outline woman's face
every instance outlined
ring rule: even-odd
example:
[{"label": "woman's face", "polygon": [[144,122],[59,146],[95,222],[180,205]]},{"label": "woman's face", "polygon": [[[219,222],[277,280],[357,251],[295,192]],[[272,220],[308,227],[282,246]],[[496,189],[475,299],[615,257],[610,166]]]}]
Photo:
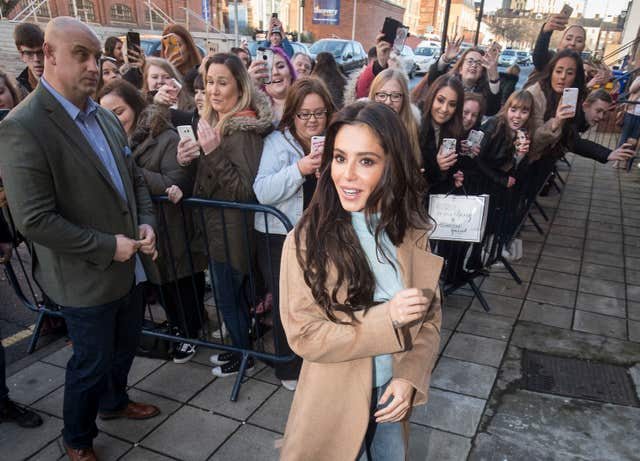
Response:
[{"label": "woman's face", "polygon": [[577,66],[575,60],[569,57],[565,57],[558,60],[551,74],[551,86],[553,91],[558,94],[562,94],[564,89],[572,87],[575,81],[577,70]]},{"label": "woman's face", "polygon": [[149,91],[156,91],[172,78],[170,74],[160,67],[154,65],[150,65],[148,70],[147,79],[147,84]]},{"label": "woman's face", "polygon": [[388,79],[374,94],[375,101],[383,103],[393,109],[396,113],[400,113],[403,105],[404,97],[401,84],[396,79]]},{"label": "woman's face", "polygon": [[568,28],[562,38],[560,44],[558,48],[559,50],[570,49],[574,50],[578,52],[582,52],[585,47],[585,36],[584,31],[581,27],[577,27],[573,26]]},{"label": "woman's face", "polygon": [[278,54],[274,53],[272,76],[271,83],[265,85],[266,91],[273,99],[285,99],[287,92],[292,80],[292,76],[288,66],[284,59]]},{"label": "woman's face", "polygon": [[463,108],[463,126],[465,131],[471,130],[477,123],[480,112],[480,105],[477,101],[473,100],[465,100]]},{"label": "woman's face", "polygon": [[[318,136],[324,133],[327,123],[327,109],[322,98],[317,94],[313,93],[306,96],[303,101],[294,118],[294,124],[297,135],[309,143],[312,136]],[[311,116],[306,120],[301,119],[297,114],[305,116],[311,114],[316,114]]]},{"label": "woman's face", "polygon": [[477,52],[473,51],[466,54],[460,69],[460,75],[461,79],[465,82],[470,82],[474,83],[478,81],[478,80],[482,74],[483,67],[482,66],[482,55]]},{"label": "woman's face", "polygon": [[205,91],[204,89],[195,89],[194,99],[196,104],[197,109],[199,114],[203,114],[206,96]]},{"label": "woman's face", "polygon": [[121,78],[121,74],[117,65],[109,60],[105,60],[102,65],[102,79],[105,84],[113,80]]},{"label": "woman's face", "polygon": [[122,97],[114,93],[109,93],[101,98],[99,102],[101,106],[113,112],[118,118],[122,124],[127,134],[130,135],[133,133],[135,120],[135,114],[132,108],[126,103]]},{"label": "woman's face", "polygon": [[311,71],[311,63],[309,57],[299,54],[294,58],[292,63],[295,69],[298,76],[301,77],[310,75]]},{"label": "woman's face", "polygon": [[9,89],[6,85],[4,78],[0,78],[0,109],[12,109],[16,103],[13,99],[13,97]]},{"label": "woman's face", "polygon": [[383,176],[386,160],[386,156],[377,136],[368,126],[359,124],[357,125],[345,125],[339,129],[335,139],[331,167],[331,176],[343,209],[349,212],[358,212],[364,209],[368,199],[377,186]]},{"label": "woman's face", "polygon": [[511,129],[515,131],[522,128],[526,123],[529,118],[530,114],[530,108],[522,106],[510,106],[507,111],[506,115],[508,124]]},{"label": "woman's face", "polygon": [[431,109],[431,116],[433,121],[439,125],[441,125],[449,121],[454,115],[458,102],[456,93],[451,87],[442,87],[436,94]]},{"label": "woman's face", "polygon": [[121,61],[124,59],[123,54],[123,46],[122,42],[116,42],[113,53],[114,56],[113,56],[116,60]]},{"label": "woman's face", "polygon": [[206,77],[206,95],[213,110],[220,116],[230,112],[237,103],[241,95],[239,87],[237,82],[231,71],[223,64],[211,64],[208,69]]}]

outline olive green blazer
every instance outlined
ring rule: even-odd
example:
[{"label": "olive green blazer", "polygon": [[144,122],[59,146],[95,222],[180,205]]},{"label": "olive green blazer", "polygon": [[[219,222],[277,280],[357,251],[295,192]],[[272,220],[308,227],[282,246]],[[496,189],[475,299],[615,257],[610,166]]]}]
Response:
[{"label": "olive green blazer", "polygon": [[[16,226],[30,243],[33,260],[32,269],[34,278],[49,297],[61,306],[80,307],[101,305],[120,299],[130,291],[134,283],[135,257],[123,263],[113,261],[116,247],[116,234],[123,234],[131,238],[138,238],[138,224],[155,225],[152,202],[143,178],[128,152],[126,135],[114,113],[98,108],[97,119],[108,141],[124,184],[127,200],[123,199],[112,182],[108,172],[80,130],[59,102],[40,84],[35,91],[8,115],[0,125],[0,168],[10,209]],[[149,280],[157,280],[157,271],[146,257],[142,257]]]}]

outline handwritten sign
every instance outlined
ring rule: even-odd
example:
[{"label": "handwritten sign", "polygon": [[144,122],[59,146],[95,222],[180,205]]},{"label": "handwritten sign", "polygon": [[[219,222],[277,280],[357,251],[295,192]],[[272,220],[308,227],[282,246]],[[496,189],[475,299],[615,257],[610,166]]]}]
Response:
[{"label": "handwritten sign", "polygon": [[435,194],[429,197],[429,215],[436,221],[436,226],[430,238],[436,240],[475,242],[481,242],[485,230],[489,203],[489,195],[463,196]]}]

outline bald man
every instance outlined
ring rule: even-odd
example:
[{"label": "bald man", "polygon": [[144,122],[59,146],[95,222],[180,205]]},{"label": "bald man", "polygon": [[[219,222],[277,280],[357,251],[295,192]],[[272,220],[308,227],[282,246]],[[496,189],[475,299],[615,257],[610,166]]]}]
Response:
[{"label": "bald man", "polygon": [[0,162],[7,199],[17,226],[32,248],[34,277],[45,292],[61,308],[73,345],[73,355],[67,364],[63,413],[64,419],[63,439],[68,456],[73,460],[96,460],[91,443],[98,433],[95,421],[98,412],[103,419],[123,418],[147,419],[160,413],[156,406],[130,402],[126,392],[127,378],[139,339],[143,314],[141,282],[158,279],[151,259],[156,257],[153,207],[147,188],[131,157],[126,135],[114,114],[99,107],[91,99],[98,81],[99,40],[85,24],[67,17],[51,20],[46,29],[43,48],[45,56],[44,73],[36,90],[0,124]]}]

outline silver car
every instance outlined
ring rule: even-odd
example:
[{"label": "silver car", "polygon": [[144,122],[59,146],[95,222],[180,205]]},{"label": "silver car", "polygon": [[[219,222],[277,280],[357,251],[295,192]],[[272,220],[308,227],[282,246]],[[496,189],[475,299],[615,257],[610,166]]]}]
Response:
[{"label": "silver car", "polygon": [[427,47],[418,47],[414,49],[416,67],[415,74],[424,74],[428,71],[430,66],[435,62],[436,62],[440,54],[440,47],[431,46]]},{"label": "silver car", "polygon": [[409,79],[413,78],[416,70],[415,56],[412,48],[404,44],[402,52],[398,58],[406,74],[408,75]]}]

